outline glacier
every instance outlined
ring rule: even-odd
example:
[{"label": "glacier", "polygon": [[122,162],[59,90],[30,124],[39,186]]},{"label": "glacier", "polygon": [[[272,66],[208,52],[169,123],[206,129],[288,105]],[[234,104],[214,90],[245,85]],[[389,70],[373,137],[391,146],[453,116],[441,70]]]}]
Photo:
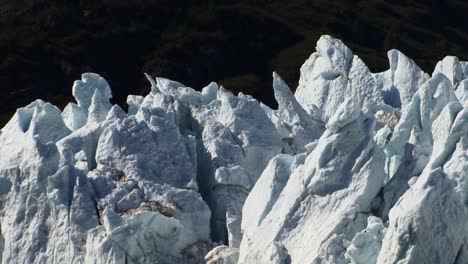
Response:
[{"label": "glacier", "polygon": [[450,55],[438,62],[432,74],[425,73],[415,62],[398,50],[388,51],[389,70],[373,74],[361,59],[338,39],[324,34],[317,42],[316,50],[301,67],[299,85],[294,93],[277,72],[272,74],[273,92],[279,108],[273,109],[247,94],[235,95],[213,81],[199,91],[175,81],[146,74],[151,90],[147,96],[128,95],[128,111],[111,103],[112,91],[108,82],[96,73],[85,73],[73,84],[72,93],[77,102],[70,102],[63,110],[39,99],[19,109],[0,131],[0,263],[91,263],[95,264],[168,263],[248,264],[252,263],[371,264],[397,263],[402,264],[435,263],[468,264],[468,63]]}]

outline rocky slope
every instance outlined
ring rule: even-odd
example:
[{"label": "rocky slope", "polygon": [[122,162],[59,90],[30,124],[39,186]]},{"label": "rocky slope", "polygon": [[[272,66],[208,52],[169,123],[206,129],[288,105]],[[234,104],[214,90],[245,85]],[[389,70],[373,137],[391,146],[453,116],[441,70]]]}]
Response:
[{"label": "rocky slope", "polygon": [[146,75],[152,88],[147,96],[128,95],[128,111],[110,103],[112,92],[106,80],[97,74],[86,73],[72,86],[76,103],[69,103],[62,111],[52,104],[39,100],[19,109],[0,133],[0,258],[2,263],[311,263],[468,263],[468,188],[466,184],[468,173],[468,64],[450,56],[439,62],[431,75],[424,72],[410,59],[396,49],[388,52],[390,70],[373,74],[360,58],[340,41],[329,36],[322,36],[317,43],[316,52],[302,65],[299,86],[294,94],[278,74],[273,73],[273,90],[279,109],[273,109],[242,93],[235,95],[213,82],[199,92],[178,82]]}]

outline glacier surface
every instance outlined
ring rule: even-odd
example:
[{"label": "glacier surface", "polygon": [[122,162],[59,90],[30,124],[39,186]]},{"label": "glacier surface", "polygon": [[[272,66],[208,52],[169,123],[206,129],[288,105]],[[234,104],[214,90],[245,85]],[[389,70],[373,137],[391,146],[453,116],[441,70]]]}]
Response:
[{"label": "glacier surface", "polygon": [[366,264],[468,263],[468,63],[449,55],[437,64],[432,74],[425,73],[408,57],[396,49],[388,52],[390,70],[372,74],[363,61],[339,40],[325,35],[318,40],[316,50],[301,68],[299,85],[294,93],[277,73],[273,73],[273,90],[279,109],[273,109],[242,93],[235,95],[213,82],[198,91],[173,80],[146,75],[152,91],[146,96],[128,95],[128,111],[111,103],[112,91],[107,81],[96,73],[86,73],[73,85],[72,92],[76,102],[70,102],[63,110],[40,99],[19,109],[0,132],[0,263],[91,263],[95,264],[180,263],[241,264],[257,263]]}]

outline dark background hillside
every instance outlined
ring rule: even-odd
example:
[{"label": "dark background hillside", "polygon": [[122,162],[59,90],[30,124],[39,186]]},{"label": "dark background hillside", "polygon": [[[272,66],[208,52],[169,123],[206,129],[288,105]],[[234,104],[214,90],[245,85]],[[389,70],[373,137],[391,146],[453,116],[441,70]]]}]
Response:
[{"label": "dark background hillside", "polygon": [[127,94],[146,94],[149,88],[142,72],[177,80],[198,90],[212,81],[216,81],[234,92],[243,91],[274,107],[271,84],[271,71],[278,71],[293,89],[297,86],[300,66],[315,49],[315,43],[321,34],[329,34],[341,39],[366,62],[373,72],[382,71],[388,68],[386,50],[397,48],[412,58],[426,71],[431,73],[435,63],[446,55],[456,55],[461,59],[468,60],[468,2],[461,0],[341,0],[337,1],[323,0],[249,0],[243,1],[179,0],[0,0],[0,84],[2,95],[0,99],[0,127],[11,117],[15,109],[39,97],[62,107],[71,99],[71,87],[74,80],[79,79],[82,72],[90,71],[98,73],[105,77],[112,87],[116,103],[123,105]]}]

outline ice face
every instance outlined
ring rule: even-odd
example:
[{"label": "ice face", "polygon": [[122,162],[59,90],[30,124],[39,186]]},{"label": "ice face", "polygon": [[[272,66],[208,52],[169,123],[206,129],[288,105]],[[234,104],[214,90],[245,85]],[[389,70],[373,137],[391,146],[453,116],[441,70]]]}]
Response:
[{"label": "ice face", "polygon": [[367,221],[367,227],[362,231],[356,234],[347,249],[346,258],[350,260],[352,264],[371,264],[376,263],[382,244],[382,240],[387,230],[383,224],[382,220],[379,218],[374,216],[370,216]]},{"label": "ice face", "polygon": [[69,103],[65,108],[62,113],[63,120],[67,126],[70,130],[74,131],[82,127],[86,124],[87,120],[87,111],[74,103]]},{"label": "ice face", "polygon": [[123,172],[127,178],[138,179],[148,179],[161,184],[166,183],[176,187],[186,187],[196,176],[196,160],[192,160],[187,146],[176,128],[174,124],[170,124],[164,115],[159,120],[156,132],[144,122],[137,120],[133,117],[116,122],[114,126],[105,128],[99,138],[96,153],[96,160],[98,167],[113,167]]},{"label": "ice face", "polygon": [[77,101],[79,106],[85,109],[89,108],[92,102],[92,99],[96,90],[102,99],[108,101],[112,96],[110,87],[106,80],[102,77],[97,74],[91,73],[84,73],[81,80],[75,81],[72,89],[73,95]]},{"label": "ice face", "polygon": [[217,93],[217,100],[203,106],[192,108],[192,114],[200,134],[199,143],[199,182],[201,192],[205,195],[213,213],[212,222],[212,231],[215,241],[225,241],[232,245],[239,245],[241,237],[240,227],[242,207],[249,191],[258,178],[270,159],[281,151],[282,140],[273,123],[257,101],[248,97],[237,97],[221,88]]},{"label": "ice face", "polygon": [[[327,129],[319,140],[317,146],[308,156],[303,165],[296,168],[287,181],[284,188],[278,190],[279,194],[270,197],[266,191],[260,192],[252,192],[252,195],[266,195],[272,199],[268,207],[270,211],[263,211],[262,202],[263,198],[259,197],[260,209],[257,213],[263,218],[257,229],[251,226],[246,228],[240,249],[239,263],[255,263],[265,261],[272,255],[265,255],[265,251],[275,255],[286,255],[294,263],[314,262],[329,260],[325,263],[337,263],[344,260],[345,251],[333,251],[332,247],[344,247],[344,239],[351,240],[355,233],[365,227],[365,212],[370,210],[372,201],[382,187],[385,176],[383,169],[384,159],[384,154],[372,141],[371,135],[373,119],[359,113],[356,118],[350,120],[348,124],[341,127],[331,125],[332,130]],[[254,196],[247,199],[253,204],[245,204],[245,211],[254,208],[257,201]],[[265,172],[259,182],[269,181],[270,174]],[[277,245],[274,250],[270,247],[273,244]],[[344,109],[348,104],[344,101]],[[373,177],[368,177],[371,172]]]},{"label": "ice face", "polygon": [[384,98],[381,89],[376,85],[371,73],[367,67],[359,57],[353,55],[349,48],[344,45],[341,41],[328,36],[322,36],[317,43],[316,52],[302,65],[299,85],[295,93],[298,102],[306,109],[311,109],[313,104],[317,106],[322,116],[322,120],[326,122],[333,114],[335,110],[345,98],[355,97],[360,104],[375,103],[384,103]]},{"label": "ice face", "polygon": [[273,73],[273,90],[279,109],[273,109],[242,93],[235,95],[213,82],[198,91],[170,79],[146,75],[152,90],[147,96],[128,95],[128,113],[119,106],[110,104],[112,93],[106,80],[97,74],[86,73],[72,85],[76,103],[70,102],[63,111],[49,103],[39,100],[19,109],[0,133],[0,263],[7,263],[257,263],[434,263],[465,263],[468,258],[468,112],[467,104],[468,63],[449,56],[437,64],[432,77],[425,73],[408,57],[395,49],[388,52],[390,70],[375,74],[338,39],[323,35],[317,43],[316,52],[302,65],[299,86],[294,94],[278,74]]},{"label": "ice face", "polygon": [[390,143],[386,146],[387,158],[388,156],[387,166],[389,177],[392,178],[400,166],[404,151],[405,145],[411,136],[411,132],[414,127],[422,132],[421,137],[425,137],[428,141],[432,143],[432,124],[439,115],[443,108],[449,103],[456,100],[453,88],[448,78],[442,74],[438,73],[421,86],[411,101],[404,110],[400,121],[396,127]]},{"label": "ice face", "polygon": [[468,104],[468,80],[464,79],[459,85],[455,92],[456,95],[461,104],[466,105]]},{"label": "ice face", "polygon": [[377,263],[430,263],[434,262],[441,263],[454,263],[464,243],[466,216],[460,200],[457,196],[449,179],[440,168],[432,171],[428,170],[420,176],[416,183],[405,193],[391,210],[388,231],[384,238],[382,246]]},{"label": "ice face", "polygon": [[457,87],[459,83],[463,80],[464,76],[463,75],[463,69],[458,58],[454,56],[448,56],[443,59],[443,60],[438,62],[432,75],[434,75],[437,73],[441,73],[445,75],[451,82],[452,86]]},{"label": "ice face", "polygon": [[413,95],[418,89],[430,76],[422,71],[415,63],[415,62],[398,50],[390,50],[387,54],[389,61],[390,69],[384,72],[373,74],[376,85],[378,85],[383,92],[384,99],[385,103],[398,108],[405,108],[406,105],[411,102]]},{"label": "ice face", "polygon": [[323,123],[319,120],[316,120],[306,112],[298,102],[287,85],[278,74],[273,73],[273,86],[275,98],[278,103],[278,109],[277,114],[279,118],[276,122],[270,117],[274,123],[281,123],[275,125],[278,127],[282,125],[285,131],[282,136],[287,139],[291,140],[290,146],[293,153],[303,152],[305,145],[319,138],[319,136],[323,133],[324,127]]}]

